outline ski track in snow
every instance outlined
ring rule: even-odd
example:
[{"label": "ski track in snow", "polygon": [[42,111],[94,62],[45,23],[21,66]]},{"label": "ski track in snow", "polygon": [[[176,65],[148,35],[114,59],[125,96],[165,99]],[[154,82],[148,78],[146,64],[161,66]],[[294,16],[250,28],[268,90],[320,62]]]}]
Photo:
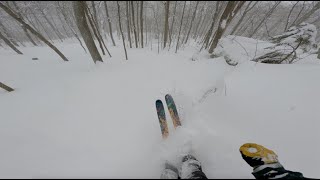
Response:
[{"label": "ski track in snow", "polygon": [[[317,154],[320,150],[318,128],[320,115],[318,109],[320,100],[318,94],[320,87],[318,81],[320,65],[268,65],[245,62],[235,67],[228,66],[223,58],[209,59],[207,54],[197,54],[195,49],[187,48],[177,54],[163,50],[158,56],[154,47],[154,52],[142,49],[128,49],[129,60],[126,62],[121,48],[111,47],[112,58],[104,57],[105,62],[94,66],[89,55],[84,53],[78,44],[69,43],[59,47],[71,61],[63,62],[46,47],[21,48],[26,55],[20,56],[16,55],[9,50],[0,49],[0,79],[17,90],[11,93],[0,91],[1,122],[0,127],[0,177],[19,178],[58,178],[62,177],[71,178],[159,178],[165,160],[170,160],[178,166],[182,155],[190,151],[202,162],[203,170],[209,178],[254,178],[251,174],[252,169],[243,161],[238,149],[245,142],[256,142],[274,150],[279,156],[279,160],[287,169],[301,171],[307,177],[320,177],[318,173],[320,158]],[[158,99],[164,100],[164,96],[168,93],[172,95],[176,103],[183,126],[174,131],[168,110],[165,108],[170,134],[168,141],[162,141],[154,102]],[[304,153],[305,147],[310,147],[308,154]],[[38,61],[30,60],[36,54]],[[195,53],[198,59],[193,61]]]}]

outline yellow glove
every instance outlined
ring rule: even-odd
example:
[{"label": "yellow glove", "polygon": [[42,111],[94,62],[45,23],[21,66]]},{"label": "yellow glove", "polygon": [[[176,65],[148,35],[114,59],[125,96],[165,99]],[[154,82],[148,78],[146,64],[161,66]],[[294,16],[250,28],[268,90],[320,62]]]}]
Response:
[{"label": "yellow glove", "polygon": [[260,165],[276,163],[278,162],[278,157],[273,151],[266,148],[261,145],[260,145],[253,143],[245,143],[247,144],[243,144],[240,148],[240,152],[243,158],[251,167],[255,167]]}]

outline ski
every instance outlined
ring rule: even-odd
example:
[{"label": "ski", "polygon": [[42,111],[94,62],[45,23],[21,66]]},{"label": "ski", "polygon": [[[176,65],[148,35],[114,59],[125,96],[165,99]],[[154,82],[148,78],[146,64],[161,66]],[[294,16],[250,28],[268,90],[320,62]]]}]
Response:
[{"label": "ski", "polygon": [[166,139],[168,137],[169,133],[167,122],[165,114],[165,110],[163,104],[161,100],[157,100],[156,103],[156,108],[158,117],[161,130],[163,140],[164,139]]},{"label": "ski", "polygon": [[168,93],[165,97],[166,103],[171,117],[173,122],[174,128],[178,128],[176,127],[181,126],[181,122],[179,117],[175,103],[171,95],[169,94]]}]

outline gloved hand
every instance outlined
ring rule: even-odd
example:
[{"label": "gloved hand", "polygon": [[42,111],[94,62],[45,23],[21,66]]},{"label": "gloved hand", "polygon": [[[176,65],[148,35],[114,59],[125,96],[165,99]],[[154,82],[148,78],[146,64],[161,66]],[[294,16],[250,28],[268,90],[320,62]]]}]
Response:
[{"label": "gloved hand", "polygon": [[261,165],[269,164],[278,163],[278,157],[273,151],[262,146],[254,143],[245,143],[247,144],[243,144],[240,148],[240,152],[243,158],[250,166],[254,168]]}]

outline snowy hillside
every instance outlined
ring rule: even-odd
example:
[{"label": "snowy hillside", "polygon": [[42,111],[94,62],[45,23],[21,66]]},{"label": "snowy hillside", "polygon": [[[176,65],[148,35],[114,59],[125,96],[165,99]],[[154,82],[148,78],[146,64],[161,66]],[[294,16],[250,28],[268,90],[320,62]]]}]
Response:
[{"label": "snowy hillside", "polygon": [[[111,46],[112,58],[104,57],[104,63],[94,64],[76,41],[56,45],[71,61],[63,62],[47,47],[39,47],[19,48],[24,52],[23,56],[14,54],[10,49],[0,49],[0,76],[2,82],[14,88],[14,92],[8,93],[0,89],[0,178],[159,178],[166,158],[177,163],[178,155],[191,146],[196,157],[202,162],[203,170],[209,178],[254,178],[251,173],[252,169],[242,158],[238,149],[245,142],[255,142],[274,150],[279,156],[280,162],[289,170],[302,172],[306,177],[319,178],[320,159],[319,153],[320,99],[320,65],[316,55],[311,55],[295,64],[274,65],[251,62],[249,60],[260,53],[269,43],[248,38],[227,36],[222,42],[224,51],[229,53],[232,59],[237,59],[239,64],[235,66],[228,65],[222,57],[211,59],[207,53],[198,53],[199,47],[187,47],[176,54],[172,51],[162,50],[159,55],[156,49],[127,49],[130,59],[126,61],[121,46]],[[171,131],[168,141],[162,141],[155,105],[157,99],[164,101],[164,96],[169,92],[175,100],[184,126],[174,131],[167,109],[166,113]],[[30,60],[37,56],[40,60]]]}]

